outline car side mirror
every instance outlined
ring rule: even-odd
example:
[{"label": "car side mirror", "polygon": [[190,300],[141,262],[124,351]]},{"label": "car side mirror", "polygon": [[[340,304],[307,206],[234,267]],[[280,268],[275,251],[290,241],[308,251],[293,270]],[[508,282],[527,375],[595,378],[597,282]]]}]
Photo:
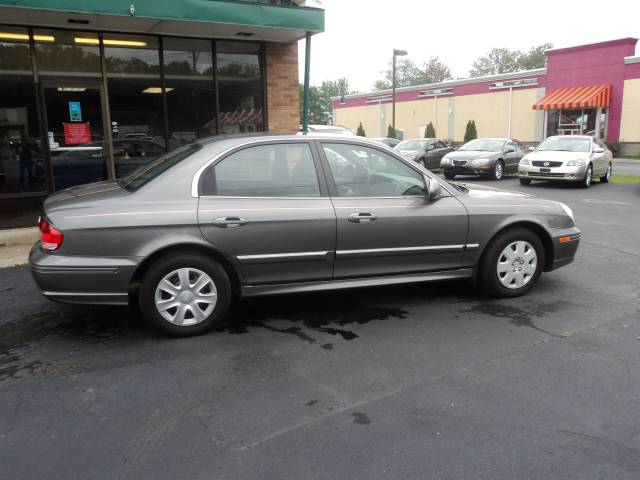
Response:
[{"label": "car side mirror", "polygon": [[435,179],[431,178],[424,174],[425,188],[425,196],[430,199],[435,199],[439,197],[441,193],[441,186],[439,181]]},{"label": "car side mirror", "polygon": [[599,147],[595,147],[593,150],[594,153],[604,153],[605,150],[603,148]]}]

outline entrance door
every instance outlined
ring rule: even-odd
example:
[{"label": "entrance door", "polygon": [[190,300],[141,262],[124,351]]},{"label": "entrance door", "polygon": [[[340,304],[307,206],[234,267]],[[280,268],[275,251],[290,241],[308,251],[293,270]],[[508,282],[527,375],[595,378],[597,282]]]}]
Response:
[{"label": "entrance door", "polygon": [[51,160],[54,189],[58,190],[77,185],[105,180],[108,176],[107,162],[108,154],[108,146],[105,141],[101,86],[93,84],[45,84],[44,95],[48,133],[48,144]]}]

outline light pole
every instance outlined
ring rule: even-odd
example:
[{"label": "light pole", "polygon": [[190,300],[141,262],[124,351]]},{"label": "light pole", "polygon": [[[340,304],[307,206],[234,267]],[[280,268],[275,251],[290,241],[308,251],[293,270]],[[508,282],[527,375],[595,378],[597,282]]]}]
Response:
[{"label": "light pole", "polygon": [[407,51],[397,49],[393,49],[392,72],[392,126],[395,136],[395,121],[396,87],[396,56],[403,56],[407,55]]}]

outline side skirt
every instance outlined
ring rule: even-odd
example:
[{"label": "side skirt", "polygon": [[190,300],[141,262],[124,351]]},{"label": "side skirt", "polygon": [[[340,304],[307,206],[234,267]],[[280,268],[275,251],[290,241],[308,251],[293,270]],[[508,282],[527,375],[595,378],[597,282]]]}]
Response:
[{"label": "side skirt", "polygon": [[474,274],[474,268],[458,269],[438,272],[403,275],[336,280],[299,283],[264,285],[255,286],[251,285],[244,285],[241,290],[241,296],[246,297],[268,295],[310,292],[354,288],[426,282],[458,279],[471,278]]}]

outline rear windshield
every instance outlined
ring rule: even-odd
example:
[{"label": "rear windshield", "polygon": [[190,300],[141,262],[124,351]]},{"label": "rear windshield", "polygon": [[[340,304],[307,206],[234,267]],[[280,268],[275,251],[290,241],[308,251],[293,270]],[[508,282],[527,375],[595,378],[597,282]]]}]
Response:
[{"label": "rear windshield", "polygon": [[399,150],[422,150],[426,149],[426,141],[422,140],[407,140],[400,143],[395,147]]},{"label": "rear windshield", "polygon": [[137,190],[172,167],[202,148],[200,144],[189,144],[173,150],[157,158],[148,164],[140,167],[127,176],[118,180],[120,185],[128,190]]}]

